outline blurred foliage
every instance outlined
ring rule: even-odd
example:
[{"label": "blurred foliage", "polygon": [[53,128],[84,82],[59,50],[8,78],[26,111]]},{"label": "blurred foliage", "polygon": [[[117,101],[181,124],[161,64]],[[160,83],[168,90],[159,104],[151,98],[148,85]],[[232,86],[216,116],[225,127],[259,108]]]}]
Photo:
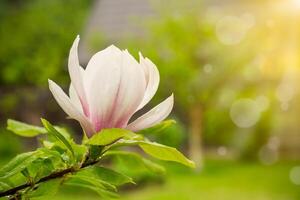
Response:
[{"label": "blurred foliage", "polygon": [[213,200],[217,199],[228,200],[237,200],[241,199],[246,200],[257,200],[261,199],[266,200],[276,200],[287,199],[296,200],[300,198],[299,185],[292,184],[289,179],[289,173],[291,168],[299,163],[292,162],[288,163],[280,163],[270,166],[265,166],[255,163],[246,163],[220,160],[216,161],[212,160],[208,160],[206,165],[202,173],[197,174],[186,171],[174,172],[172,176],[168,178],[165,185],[147,187],[147,188],[128,194],[127,199],[156,200],[168,200],[174,199],[178,200],[197,199]]},{"label": "blurred foliage", "polygon": [[[214,200],[218,199],[227,200],[280,200],[284,199],[297,200],[300,198],[299,185],[295,185],[290,182],[289,177],[290,170],[295,166],[299,166],[299,162],[282,162],[275,165],[268,166],[264,166],[257,163],[237,162],[225,160],[208,160],[204,168],[202,173],[194,173],[173,165],[168,166],[169,175],[164,184],[149,185],[134,191],[125,191],[122,199],[129,200],[133,200],[137,199],[144,200],[192,200],[197,199]],[[98,198],[86,190],[71,190],[65,187],[59,194],[52,199],[57,200],[65,200],[70,199],[74,200],[81,199],[83,195],[87,198],[92,200]]]},{"label": "blurred foliage", "polygon": [[22,151],[23,150],[22,145],[19,139],[14,135],[13,135],[8,131],[2,128],[0,130],[0,137],[1,135],[0,144],[0,164],[1,166],[4,164],[11,158]]},{"label": "blurred foliage", "polygon": [[188,134],[183,124],[178,121],[177,122],[177,123],[165,129],[160,133],[155,135],[155,140],[156,140],[160,143],[177,148],[181,148],[183,146],[184,142],[185,141]]},{"label": "blurred foliage", "polygon": [[[271,10],[272,6],[266,7],[270,1],[259,2],[262,7],[246,10],[227,10],[221,6],[217,8],[208,6],[200,1],[172,1],[163,2],[157,1],[156,10],[158,14],[154,19],[147,22],[141,21],[144,37],[125,38],[121,46],[137,54],[138,49],[158,66],[161,76],[161,85],[156,96],[153,101],[156,103],[173,92],[175,96],[175,108],[173,113],[179,118],[180,123],[169,129],[163,134],[155,136],[158,141],[169,145],[179,147],[186,146],[187,135],[190,131],[190,122],[189,113],[199,102],[203,111],[203,143],[207,146],[214,147],[223,146],[231,148],[244,158],[257,158],[262,147],[267,144],[270,137],[281,132],[297,132],[298,123],[296,118],[299,114],[300,108],[297,103],[300,97],[296,92],[299,72],[297,71],[299,48],[299,41],[295,39],[299,34],[298,26],[299,22],[291,11]],[[30,121],[31,113],[45,114],[45,109],[50,117],[57,119],[64,115],[57,115],[55,108],[47,109],[52,105],[43,91],[33,89],[20,92],[18,86],[32,85],[36,87],[46,86],[48,78],[54,78],[63,84],[67,82],[66,62],[70,45],[75,36],[82,29],[87,15],[92,4],[92,0],[56,0],[50,1],[34,0],[30,1],[12,0],[2,0],[0,4],[0,42],[2,46],[0,50],[0,95],[1,118],[6,118],[5,113]],[[232,118],[231,111],[235,102],[243,99],[257,101],[262,97],[267,101],[267,106],[259,112],[259,118],[255,124],[249,127],[239,127]],[[111,42],[101,33],[96,33],[89,38],[92,50],[99,50],[101,45]],[[244,118],[251,117],[252,112],[242,110],[238,118]],[[219,30],[220,25],[226,20],[230,22],[239,22]],[[18,88],[11,93],[1,93],[2,88],[9,90],[14,87]],[[247,29],[240,41],[236,42],[244,28]],[[236,1],[237,7],[244,3]],[[247,4],[256,5],[256,3],[243,2]],[[284,110],[286,106],[290,107],[288,111]]]},{"label": "blurred foliage", "polygon": [[[39,112],[39,118],[46,109],[48,100],[47,94],[36,87],[44,87],[47,83],[47,79],[55,76],[61,81],[66,81],[66,60],[69,49],[69,45],[79,32],[84,21],[87,9],[91,1],[55,1],[41,1],[39,0],[27,1],[0,1],[0,41],[1,45],[0,52],[0,98],[0,122],[6,120],[5,118],[14,116],[18,118],[24,118],[28,121],[35,121],[35,114]],[[8,162],[11,158],[23,151],[30,150],[37,146],[36,140],[22,140],[0,127],[0,164],[1,166]]]},{"label": "blurred foliage", "polygon": [[[200,103],[203,109],[203,142],[206,147],[213,147],[215,155],[220,148],[225,151],[218,156],[231,156],[237,154],[240,158],[249,159],[258,158],[264,163],[271,166],[262,166],[258,164],[222,161],[209,161],[201,174],[195,174],[176,168],[170,176],[154,175],[145,162],[124,156],[115,157],[112,161],[115,169],[133,177],[140,182],[156,181],[162,183],[162,178],[167,178],[164,185],[155,186],[135,192],[126,199],[193,199],[201,197],[203,199],[274,199],[300,199],[299,186],[293,185],[289,179],[290,170],[300,163],[281,163],[269,165],[277,161],[279,144],[285,145],[281,151],[299,155],[299,140],[290,134],[299,134],[299,122],[298,118],[300,111],[299,74],[299,16],[292,3],[287,1],[277,6],[278,1],[229,1],[232,3],[217,2],[218,6],[208,6],[196,0],[180,1],[157,1],[158,16],[148,22],[140,21],[143,26],[144,37],[125,38],[121,46],[135,53],[139,50],[156,64],[161,73],[161,83],[157,94],[153,101],[156,103],[173,92],[175,96],[175,108],[173,113],[181,122],[152,137],[161,143],[180,148],[187,147],[187,139],[190,128],[189,112],[193,109],[195,103]],[[32,121],[46,113],[52,119],[62,121],[63,112],[58,115],[56,105],[49,110],[49,99],[45,92],[35,88],[46,86],[48,78],[54,78],[62,83],[67,83],[66,62],[70,45],[76,35],[80,33],[93,0],[53,0],[49,1],[37,0],[1,0],[0,5],[0,120],[4,120],[7,115]],[[249,127],[239,127],[231,115],[232,106],[239,100],[254,100],[258,106],[259,99],[266,99],[267,105],[259,113],[259,118],[255,124]],[[22,151],[24,144],[16,137],[1,128],[0,133],[0,165],[4,164],[7,160]],[[91,193],[80,189],[75,190],[65,187],[63,193],[52,199],[81,199],[83,195],[90,199],[95,198]],[[102,33],[95,33],[90,39],[91,50],[97,51],[110,42]],[[231,45],[239,38],[241,21],[249,27],[239,42]],[[250,119],[252,115],[251,110],[241,109],[238,118]],[[36,146],[35,142],[25,140],[27,149]],[[218,31],[218,27],[229,21],[234,23]],[[20,91],[20,87],[29,86],[34,89]],[[250,5],[244,9],[241,4]],[[288,152],[289,147],[294,152]]]},{"label": "blurred foliage", "polygon": [[[49,94],[42,89],[47,85],[47,79],[54,77],[61,82],[67,82],[67,78],[66,63],[70,46],[76,35],[80,33],[83,26],[91,4],[92,0],[53,0],[49,1],[39,0],[0,0],[0,44],[1,42],[0,55],[0,122],[4,123],[8,117],[14,117],[18,119],[24,119],[28,122],[36,122],[46,112],[49,117],[52,113],[58,120],[57,109],[53,108]],[[1,147],[1,163],[5,161],[23,150],[22,146],[27,146],[26,149],[30,149],[37,144],[33,141],[23,140],[7,134],[7,131],[1,131],[0,135]],[[3,123],[0,127],[6,126]],[[25,145],[20,144],[25,143]]]},{"label": "blurred foliage", "polygon": [[80,31],[88,9],[87,9],[91,2],[90,0],[56,0],[46,1],[42,0],[22,1],[15,0],[13,1],[1,1],[0,9],[0,41],[1,45],[0,52],[0,85],[28,85],[45,86],[48,78],[54,77],[58,80],[62,81],[66,79],[65,74],[66,59],[69,51],[69,46]]},{"label": "blurred foliage", "polygon": [[[203,124],[203,143],[208,146],[215,146],[224,145],[234,149],[244,158],[258,158],[258,153],[267,142],[269,137],[281,130],[282,123],[278,122],[278,116],[281,116],[280,104],[278,94],[278,88],[287,71],[295,71],[298,76],[296,55],[299,49],[295,47],[293,38],[297,32],[288,36],[284,35],[283,30],[290,30],[296,23],[285,23],[291,19],[280,12],[271,10],[272,6],[266,3],[261,5],[270,9],[270,14],[260,13],[260,10],[246,12],[226,11],[226,9],[205,7],[197,1],[171,1],[175,4],[163,3],[158,3],[157,9],[159,14],[157,18],[151,19],[144,25],[145,37],[125,40],[123,45],[130,48],[132,52],[139,50],[156,64],[160,71],[161,79],[161,86],[154,101],[163,98],[172,91],[175,95],[175,113],[184,123],[185,128],[189,130],[191,121],[189,113],[196,108],[195,104],[200,104],[203,113],[202,120],[194,123]],[[231,116],[234,104],[240,100],[244,102],[251,101],[253,105],[244,104],[242,109],[240,106],[238,115]],[[258,119],[251,125],[247,120]],[[292,77],[288,82],[295,84]],[[247,126],[242,125],[243,120],[247,122]],[[278,44],[278,39],[286,42]],[[275,17],[269,18],[272,11]],[[286,87],[294,88],[293,84]],[[288,96],[288,92],[283,94]]]}]

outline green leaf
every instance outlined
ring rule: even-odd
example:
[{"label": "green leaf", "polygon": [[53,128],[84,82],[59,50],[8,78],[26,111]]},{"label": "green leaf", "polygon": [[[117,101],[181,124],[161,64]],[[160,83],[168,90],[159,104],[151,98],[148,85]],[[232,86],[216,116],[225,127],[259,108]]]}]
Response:
[{"label": "green leaf", "polygon": [[171,161],[177,162],[185,165],[189,167],[195,168],[195,166],[194,162],[188,159],[180,152],[175,148],[163,145],[158,143],[152,142],[139,142],[139,146],[143,149],[144,152],[154,157],[155,158],[162,160]]},{"label": "green leaf", "polygon": [[158,143],[147,141],[126,140],[121,140],[114,146],[134,145],[138,145],[142,148],[144,152],[150,155],[155,158],[162,160],[168,161],[172,161],[177,162],[192,168],[195,168],[195,163],[187,158],[175,148],[164,145]]},{"label": "green leaf", "polygon": [[10,188],[11,188],[11,186],[4,182],[1,182],[0,180],[0,191],[4,191]]},{"label": "green leaf", "polygon": [[163,130],[176,123],[176,121],[174,120],[166,120],[152,127],[139,131],[138,133],[143,135],[150,134],[157,134],[162,132]]},{"label": "green leaf", "polygon": [[24,169],[36,159],[37,159],[40,154],[38,151],[33,151],[35,152],[29,152],[21,154],[18,155],[7,164],[3,167],[0,170],[0,179],[4,179],[14,175],[15,174],[22,171]]},{"label": "green leaf", "polygon": [[70,134],[67,130],[66,128],[61,127],[57,126],[53,126],[60,134],[68,140],[71,139],[71,135]]},{"label": "green leaf", "polygon": [[76,159],[77,162],[82,163],[85,159],[85,157],[88,152],[88,147],[84,145],[79,145],[74,143],[70,144],[72,145],[72,147],[74,150],[75,155]]},{"label": "green leaf", "polygon": [[119,196],[115,193],[116,192],[110,190],[105,186],[103,184],[103,180],[102,182],[92,177],[88,177],[82,176],[74,175],[69,178],[71,179],[66,180],[64,184],[72,186],[76,186],[86,188],[95,191],[99,196],[104,197],[108,197],[115,198]]},{"label": "green leaf", "polygon": [[117,186],[122,185],[128,183],[134,183],[132,179],[129,177],[125,175],[119,173],[113,170],[106,168],[97,166],[94,166],[83,169],[76,174],[80,175],[92,177],[96,177],[96,178]]},{"label": "green leaf", "polygon": [[31,178],[30,175],[30,174],[27,168],[23,169],[21,172],[23,175],[25,177],[29,179]]},{"label": "green leaf", "polygon": [[75,179],[81,180],[82,182],[86,182],[92,184],[94,186],[104,190],[108,190],[116,192],[117,190],[116,186],[113,185],[108,182],[104,181],[93,176],[92,174],[88,175],[78,174],[78,173],[76,174],[68,177],[72,178],[71,179],[71,181]]},{"label": "green leaf", "polygon": [[45,134],[47,132],[44,128],[37,126],[30,125],[25,123],[10,119],[8,119],[7,122],[7,129],[13,132],[18,135],[25,137],[34,137],[41,134]]},{"label": "green leaf", "polygon": [[140,164],[149,170],[155,173],[159,173],[161,174],[165,173],[165,168],[162,166],[156,163],[155,163],[148,159],[143,158],[142,156],[138,154],[133,152],[119,151],[109,151],[103,155],[106,156],[118,156],[124,158],[124,160],[128,161],[129,160],[134,160],[135,162]]},{"label": "green leaf", "polygon": [[48,164],[44,167],[48,167],[50,170],[53,166],[54,169],[61,169],[67,167],[67,165],[64,160],[63,157],[63,155],[54,147],[56,146],[52,146],[51,149],[45,148],[40,148],[39,151],[44,153],[44,154],[48,156],[51,161],[51,165],[48,160],[43,161],[47,163],[44,164]]},{"label": "green leaf", "polygon": [[37,200],[40,199],[40,200],[45,199],[45,196],[49,197],[54,196],[57,192],[62,181],[62,179],[53,179],[46,182],[40,183],[36,189],[28,193],[26,196],[29,199]]},{"label": "green leaf", "polygon": [[48,157],[53,157],[59,159],[61,158],[61,154],[59,152],[54,149],[43,148],[39,148],[38,151],[45,153],[43,154],[50,156]]},{"label": "green leaf", "polygon": [[165,168],[162,166],[156,163],[151,161],[151,160],[143,158],[143,160],[145,167],[147,167],[149,170],[155,172],[153,173],[158,173],[162,174],[166,172]]},{"label": "green leaf", "polygon": [[104,148],[104,146],[90,145],[89,152],[89,159],[93,160],[97,160],[102,154],[102,152]]},{"label": "green leaf", "polygon": [[62,142],[72,154],[74,157],[74,151],[71,145],[67,139],[51,125],[47,120],[43,119],[41,119],[42,122],[44,126],[48,132],[48,133],[52,135],[58,140]]},{"label": "green leaf", "polygon": [[[50,154],[49,157],[40,157],[33,161],[30,166],[27,167],[28,173],[27,178],[29,178],[29,181],[33,181],[34,182],[38,180],[43,177],[44,177],[57,170],[54,166],[52,160],[50,159],[54,158]],[[25,174],[23,173],[23,175],[27,175]],[[23,169],[22,173],[24,171]]]},{"label": "green leaf", "polygon": [[127,135],[130,135],[135,134],[131,132],[131,131],[123,129],[114,128],[112,129],[103,129],[98,133],[94,135],[88,140],[87,144],[93,145],[97,145],[104,146],[111,144],[124,137]]}]

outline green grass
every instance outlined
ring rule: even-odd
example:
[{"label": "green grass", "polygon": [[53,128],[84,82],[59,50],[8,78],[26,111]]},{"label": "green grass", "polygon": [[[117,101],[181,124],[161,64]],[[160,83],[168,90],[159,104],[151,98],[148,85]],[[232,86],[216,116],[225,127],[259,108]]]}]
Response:
[{"label": "green grass", "polygon": [[[289,173],[292,167],[300,164],[300,162],[283,162],[270,166],[264,166],[257,163],[247,163],[224,161],[208,161],[205,167],[201,173],[196,173],[177,166],[168,167],[169,172],[164,183],[149,184],[146,186],[139,185],[137,189],[121,192],[121,199],[124,200],[200,200],[286,200],[300,200],[300,186],[294,185],[289,178]],[[86,191],[78,190],[66,190],[55,197],[50,199],[57,200],[61,200],[70,199],[74,200],[85,199],[98,199],[94,194]]]}]

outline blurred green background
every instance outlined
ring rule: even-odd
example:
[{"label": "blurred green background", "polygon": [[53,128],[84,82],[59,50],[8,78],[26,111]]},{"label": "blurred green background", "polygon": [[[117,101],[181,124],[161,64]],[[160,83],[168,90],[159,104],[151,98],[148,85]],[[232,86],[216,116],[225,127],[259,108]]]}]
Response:
[{"label": "blurred green background", "polygon": [[[196,162],[198,166],[197,170],[193,171],[171,163],[164,163],[167,169],[167,174],[153,174],[143,168],[137,168],[134,163],[125,163],[131,167],[125,168],[123,163],[128,161],[116,160],[113,167],[135,177],[137,185],[121,188],[121,199],[157,200],[161,199],[196,200],[200,199],[211,200],[296,200],[300,199],[300,63],[300,0],[275,0],[271,1],[229,0],[220,1],[214,0],[169,0],[163,1],[148,0],[0,0],[0,166],[18,153],[36,148],[39,144],[38,139],[22,139],[5,130],[7,117],[34,124],[40,124],[39,119],[43,117],[56,124],[61,124],[73,131],[75,137],[80,138],[80,126],[75,122],[67,119],[48,91],[47,79],[53,79],[67,90],[69,81],[67,66],[68,51],[77,34],[82,36],[79,51],[81,64],[85,66],[92,54],[111,44],[128,49],[137,59],[139,50],[157,65],[161,76],[160,88],[152,102],[153,106],[173,92],[175,96],[175,106],[171,116],[179,122],[164,132],[156,135],[158,141],[178,148]],[[97,199],[97,195],[84,190],[65,187],[54,199]]]}]

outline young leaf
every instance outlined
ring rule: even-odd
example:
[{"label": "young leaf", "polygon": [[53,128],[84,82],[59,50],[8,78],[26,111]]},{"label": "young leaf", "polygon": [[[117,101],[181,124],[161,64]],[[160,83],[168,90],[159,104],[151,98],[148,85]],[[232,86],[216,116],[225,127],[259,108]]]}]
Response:
[{"label": "young leaf", "polygon": [[80,145],[76,144],[74,142],[71,144],[75,154],[76,160],[77,161],[80,163],[83,162],[88,151],[88,147],[84,145]]},{"label": "young leaf", "polygon": [[174,120],[166,120],[152,127],[139,131],[138,133],[143,135],[150,134],[157,134],[163,131],[163,130],[176,123],[176,121]]},{"label": "young leaf", "polygon": [[3,191],[8,189],[12,186],[9,186],[7,183],[3,182],[0,181],[0,191]]},{"label": "young leaf", "polygon": [[54,147],[56,146],[52,146],[49,150],[49,148],[39,148],[39,151],[44,153],[44,154],[48,156],[51,161],[51,164],[47,161],[46,160],[44,161],[49,163],[45,163],[47,168],[51,169],[52,168],[52,164],[54,169],[61,169],[67,167],[67,164],[64,162],[62,154]]},{"label": "young leaf", "polygon": [[94,135],[88,140],[87,144],[105,146],[113,143],[127,135],[132,134],[133,134],[131,131],[123,129],[114,128],[112,129],[104,129],[102,130],[98,133]]},{"label": "young leaf", "polygon": [[118,156],[124,158],[124,160],[128,161],[129,160],[134,160],[136,164],[137,163],[138,163],[146,168],[151,171],[155,173],[161,173],[159,174],[165,173],[165,171],[164,167],[158,164],[153,162],[150,160],[144,158],[138,154],[133,152],[121,151],[108,151],[108,152],[103,155],[106,156]]},{"label": "young leaf", "polygon": [[96,166],[91,166],[93,167],[89,167],[82,170],[77,173],[79,175],[87,176],[91,177],[91,176],[117,186],[122,185],[128,183],[134,183],[132,179],[129,177],[125,175],[119,173],[113,170],[107,168]]},{"label": "young leaf", "polygon": [[69,177],[71,181],[75,179],[76,180],[80,180],[82,182],[90,183],[92,185],[101,189],[106,190],[112,191],[116,192],[117,190],[116,186],[113,185],[96,177],[90,175],[86,175],[78,174],[77,172],[77,174],[70,176]]},{"label": "young leaf", "polygon": [[43,148],[39,148],[38,151],[39,151],[50,157],[56,158],[59,159],[61,158],[61,154],[57,151],[55,149]]},{"label": "young leaf", "polygon": [[35,152],[29,152],[21,154],[18,155],[7,164],[3,167],[0,170],[0,179],[4,179],[14,175],[15,174],[22,171],[24,169],[36,159],[37,159],[40,154],[38,151],[33,151]]},{"label": "young leaf", "polygon": [[97,160],[101,155],[104,148],[104,146],[90,145],[89,152],[89,159],[93,160]]},{"label": "young leaf", "polygon": [[44,197],[47,196],[47,198],[55,195],[57,192],[62,181],[61,179],[53,179],[46,182],[40,183],[36,189],[32,191],[27,194],[26,195],[27,199],[37,200],[41,200],[46,198]]},{"label": "young leaf", "polygon": [[13,132],[18,135],[25,137],[34,137],[41,134],[45,134],[47,132],[44,128],[37,126],[30,125],[25,123],[10,119],[8,119],[7,122],[7,129]]},{"label": "young leaf", "polygon": [[23,169],[21,172],[23,175],[24,176],[29,179],[31,179],[30,173],[29,172],[27,168]]},{"label": "young leaf", "polygon": [[76,186],[86,188],[95,191],[99,196],[104,197],[109,197],[114,198],[118,197],[118,195],[112,191],[108,190],[101,184],[93,179],[94,178],[90,179],[88,177],[82,178],[84,177],[75,176],[71,176],[71,178],[65,181],[64,184],[72,186]]},{"label": "young leaf", "polygon": [[152,156],[153,157],[161,160],[178,162],[179,163],[186,165],[186,166],[194,168],[195,166],[194,162],[190,160],[187,158],[175,148],[164,145],[157,143],[144,140],[145,141],[127,140],[121,140],[114,146],[134,145],[138,145],[142,148],[144,152]]},{"label": "young leaf", "polygon": [[188,159],[181,153],[176,149],[172,147],[166,146],[158,143],[152,142],[139,142],[139,146],[143,149],[144,152],[154,157],[155,158],[168,161],[172,161],[180,163],[186,165],[186,166],[194,168],[195,166],[194,162]]},{"label": "young leaf", "polygon": [[71,145],[66,138],[51,125],[47,120],[43,119],[41,119],[42,122],[44,126],[48,132],[48,133],[52,135],[58,140],[62,142],[72,154],[74,157],[74,151]]},{"label": "young leaf", "polygon": [[62,127],[57,126],[53,126],[58,132],[68,140],[71,139],[71,136],[67,129]]},{"label": "young leaf", "polygon": [[53,158],[50,154],[49,157],[40,157],[33,161],[26,169],[28,170],[28,174],[24,174],[23,169],[22,173],[30,180],[28,181],[36,181],[43,177],[48,175],[56,170],[57,170],[54,166],[52,160]]}]

